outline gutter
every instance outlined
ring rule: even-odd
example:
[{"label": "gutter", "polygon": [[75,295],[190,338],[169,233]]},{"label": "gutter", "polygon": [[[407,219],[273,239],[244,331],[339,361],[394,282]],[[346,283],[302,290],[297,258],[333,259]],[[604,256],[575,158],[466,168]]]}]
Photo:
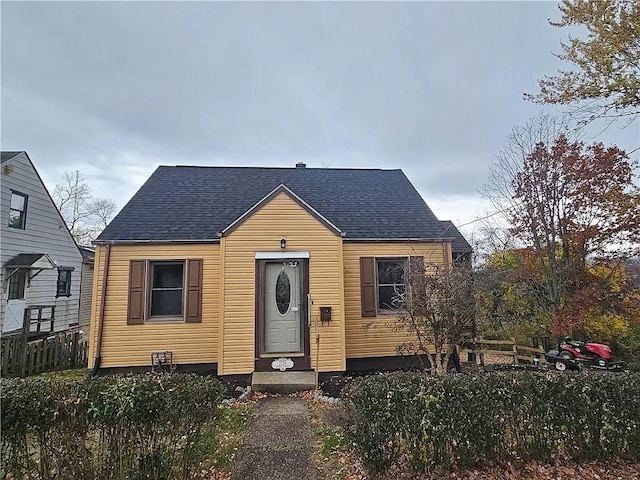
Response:
[{"label": "gutter", "polygon": [[93,368],[90,374],[90,378],[96,375],[100,367],[101,361],[101,348],[103,333],[107,284],[110,255],[111,244],[106,244],[105,261],[103,269],[101,295],[100,300],[98,322],[98,328],[94,364]]},{"label": "gutter", "polygon": [[454,238],[442,237],[424,237],[420,238],[416,237],[408,238],[351,238],[347,237],[343,239],[345,242],[354,243],[382,243],[380,242],[389,243],[440,243],[453,242]]},{"label": "gutter", "polygon": [[[91,243],[97,246],[120,245],[160,245],[183,244],[220,244],[220,237],[224,236],[224,231],[217,233],[218,238],[212,239],[189,239],[167,240],[95,240]],[[342,237],[344,242],[353,243],[442,243],[449,242],[454,243],[455,237],[422,237],[400,238],[360,238],[348,237],[345,232],[340,232],[340,236]],[[474,250],[459,250],[466,253]]]},{"label": "gutter", "polygon": [[167,244],[205,244],[210,243],[217,244],[221,242],[219,238],[214,239],[196,239],[160,240],[95,240],[91,243],[98,246],[113,245],[125,245],[148,244],[160,245]]}]

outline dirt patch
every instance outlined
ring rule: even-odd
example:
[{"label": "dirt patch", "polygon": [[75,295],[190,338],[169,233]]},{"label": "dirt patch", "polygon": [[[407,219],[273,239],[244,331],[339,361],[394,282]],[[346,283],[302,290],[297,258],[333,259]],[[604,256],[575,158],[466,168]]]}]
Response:
[{"label": "dirt patch", "polygon": [[484,354],[484,365],[496,365],[509,364],[513,364],[513,356],[508,355]]},{"label": "dirt patch", "polygon": [[226,390],[224,398],[233,399],[237,399],[243,393],[247,386],[251,386],[251,374],[247,375],[236,375],[224,376],[218,378],[225,386]]},{"label": "dirt patch", "polygon": [[348,383],[351,380],[352,376],[348,375],[333,375],[326,377],[320,376],[319,383],[319,387],[322,392],[326,395],[330,397],[334,397],[339,398],[343,389]]}]

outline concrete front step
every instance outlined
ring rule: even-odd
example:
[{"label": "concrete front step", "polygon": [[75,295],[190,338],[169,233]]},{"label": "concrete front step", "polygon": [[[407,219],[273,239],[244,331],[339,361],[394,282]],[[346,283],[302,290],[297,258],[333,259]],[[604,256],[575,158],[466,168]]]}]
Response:
[{"label": "concrete front step", "polygon": [[288,371],[284,372],[254,372],[252,376],[252,391],[287,394],[300,391],[311,390],[315,388],[315,373],[311,371]]}]

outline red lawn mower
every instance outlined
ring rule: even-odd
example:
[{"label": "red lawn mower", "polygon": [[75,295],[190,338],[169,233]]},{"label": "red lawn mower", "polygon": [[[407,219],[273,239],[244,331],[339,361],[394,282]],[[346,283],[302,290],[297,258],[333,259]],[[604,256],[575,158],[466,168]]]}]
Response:
[{"label": "red lawn mower", "polygon": [[606,368],[612,360],[613,356],[611,350],[607,345],[593,342],[582,342],[574,340],[569,337],[565,337],[559,344],[559,356],[564,359],[569,360],[577,359],[596,366]]},{"label": "red lawn mower", "polygon": [[613,361],[613,357],[611,349],[607,345],[593,342],[582,342],[566,337],[559,342],[558,350],[551,350],[544,355],[547,361],[554,366],[556,370],[563,371],[567,369],[580,369],[583,365],[597,369],[611,371],[626,371],[628,367],[625,362]]}]

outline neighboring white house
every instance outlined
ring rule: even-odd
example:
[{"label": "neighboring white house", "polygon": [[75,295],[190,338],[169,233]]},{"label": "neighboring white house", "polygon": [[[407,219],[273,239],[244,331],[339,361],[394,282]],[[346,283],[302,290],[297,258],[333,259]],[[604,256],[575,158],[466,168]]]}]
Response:
[{"label": "neighboring white house", "polygon": [[0,282],[2,286],[2,300],[0,304],[0,323],[3,334],[22,329],[25,309],[36,306],[55,306],[55,331],[63,330],[78,324],[82,265],[82,256],[64,221],[26,152],[2,152],[0,177],[1,191],[0,216]]}]

